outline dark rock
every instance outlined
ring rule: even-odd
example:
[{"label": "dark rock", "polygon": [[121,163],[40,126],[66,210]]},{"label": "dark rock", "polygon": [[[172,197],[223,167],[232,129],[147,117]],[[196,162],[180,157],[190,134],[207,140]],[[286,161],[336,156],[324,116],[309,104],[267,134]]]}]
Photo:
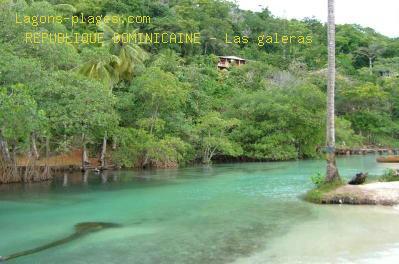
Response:
[{"label": "dark rock", "polygon": [[355,185],[359,185],[364,183],[368,175],[368,173],[357,173],[348,183],[348,184]]}]

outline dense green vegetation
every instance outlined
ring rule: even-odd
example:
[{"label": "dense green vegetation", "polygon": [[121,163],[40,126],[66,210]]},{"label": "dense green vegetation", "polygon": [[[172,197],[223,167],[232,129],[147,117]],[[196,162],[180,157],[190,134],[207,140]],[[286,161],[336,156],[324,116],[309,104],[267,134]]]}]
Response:
[{"label": "dense green vegetation", "polygon": [[329,182],[325,181],[325,176],[323,176],[320,172],[316,174],[311,176],[310,179],[314,185],[314,188],[311,189],[306,192],[303,196],[304,200],[310,202],[319,204],[323,203],[323,199],[325,194],[330,192],[345,184],[344,180],[340,178],[334,180]]},{"label": "dense green vegetation", "polygon": [[304,200],[310,202],[318,204],[322,204],[323,202],[324,195],[332,191],[345,184],[342,180],[337,180],[330,182],[326,182],[324,181],[324,177],[320,177],[321,181],[319,181],[321,182],[316,184],[316,187],[306,192],[303,197]]},{"label": "dense green vegetation", "polygon": [[398,181],[399,179],[398,171],[394,169],[387,169],[384,173],[384,174],[379,177],[377,181],[384,182]]},{"label": "dense green vegetation", "polygon": [[[275,17],[267,10],[260,12],[242,11],[232,2],[217,0],[152,1],[134,0],[89,0],[81,1],[63,0],[35,1],[9,0],[0,4],[0,111],[0,146],[3,161],[15,162],[16,156],[30,153],[37,157],[50,153],[64,153],[74,148],[88,149],[91,156],[105,157],[106,149],[103,144],[110,141],[113,163],[129,167],[165,167],[192,162],[210,163],[215,156],[244,158],[254,160],[282,160],[307,158],[317,156],[325,142],[326,67],[327,63],[326,26],[315,19],[287,20]],[[386,37],[369,28],[352,25],[337,25],[337,57],[337,145],[351,147],[366,145],[398,146],[399,130],[399,40]],[[15,13],[22,15],[69,15],[83,13],[87,15],[150,15],[153,23],[113,27],[103,24],[96,25],[42,24],[37,26],[15,24]],[[142,32],[201,32],[201,45],[158,44],[141,46],[112,41],[110,37],[115,32],[134,30],[134,26]],[[23,41],[25,31],[70,32],[105,32],[105,44],[28,44]],[[256,41],[245,44],[225,44],[224,34],[246,36],[255,41],[259,35],[275,33],[289,35],[312,35],[312,44],[278,44],[258,46]],[[223,71],[217,70],[218,55],[234,55],[249,59],[248,64]]]}]

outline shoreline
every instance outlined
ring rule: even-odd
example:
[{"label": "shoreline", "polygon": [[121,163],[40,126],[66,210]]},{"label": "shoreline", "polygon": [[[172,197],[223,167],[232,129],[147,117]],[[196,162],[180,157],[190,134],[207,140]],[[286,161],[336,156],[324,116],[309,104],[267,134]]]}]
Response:
[{"label": "shoreline", "polygon": [[324,194],[321,199],[321,204],[339,204],[362,205],[375,205],[392,206],[399,205],[399,181],[395,181],[391,182],[376,182],[360,185],[352,185],[346,184]]},{"label": "shoreline", "polygon": [[[52,174],[63,173],[67,172],[72,173],[82,171],[81,158],[81,151],[79,148],[68,153],[37,160],[29,160],[25,157],[19,157],[17,165],[18,170],[23,176],[25,171],[33,172],[38,175],[43,171],[48,171]],[[115,171],[116,170],[133,170],[135,171],[148,170],[169,169],[182,168],[194,166],[202,166],[203,164],[195,162],[184,164],[174,167],[158,167],[136,168],[129,168],[119,167],[112,163],[112,159],[107,159],[108,166],[102,169],[100,167],[100,163],[97,157],[89,157],[90,162],[85,170],[99,172],[103,170]],[[275,160],[269,160],[253,159],[246,157],[232,157],[220,155],[214,158],[213,165],[244,163],[272,163],[296,161],[317,160],[323,160],[323,158],[319,156],[319,157],[299,159]],[[381,157],[377,152],[367,153],[363,155],[349,155],[352,156],[370,156]],[[29,180],[26,182],[38,182],[47,181],[50,179],[40,179],[40,177],[34,177],[34,180]],[[1,183],[0,184],[23,183],[25,182],[18,180]],[[348,155],[339,155],[338,158],[343,158],[348,157]],[[340,203],[331,201],[325,203]]]}]

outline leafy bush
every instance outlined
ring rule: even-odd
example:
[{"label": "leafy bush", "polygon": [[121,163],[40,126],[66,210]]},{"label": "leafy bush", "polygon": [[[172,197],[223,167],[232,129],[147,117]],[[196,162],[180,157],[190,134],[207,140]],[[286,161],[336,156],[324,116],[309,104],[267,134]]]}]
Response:
[{"label": "leafy bush", "polygon": [[129,168],[138,167],[142,167],[146,165],[158,167],[173,167],[185,161],[190,150],[190,146],[179,138],[167,136],[161,139],[149,134],[144,129],[121,128],[119,132],[116,136],[119,146],[113,153],[113,161],[116,165]]},{"label": "leafy bush", "polygon": [[337,119],[336,117],[336,130],[337,146],[342,147],[357,147],[361,146],[364,141],[363,137],[359,135],[356,135],[353,129],[352,130],[352,125],[350,121],[342,117],[338,117]]},{"label": "leafy bush", "polygon": [[320,187],[325,181],[324,180],[324,176],[319,172],[316,174],[311,176],[311,180],[314,185],[316,185],[316,187]]},{"label": "leafy bush", "polygon": [[[345,184],[342,180],[338,180],[331,182],[328,183],[324,181],[324,177],[323,180],[316,188],[310,190],[305,194],[304,199],[305,200],[309,202],[320,204],[323,202],[323,198],[325,194],[334,190],[343,185]],[[318,174],[315,178],[320,179],[322,175]]]},{"label": "leafy bush", "polygon": [[387,169],[384,173],[379,179],[380,182],[386,182],[399,181],[399,177],[398,172],[394,169]]}]

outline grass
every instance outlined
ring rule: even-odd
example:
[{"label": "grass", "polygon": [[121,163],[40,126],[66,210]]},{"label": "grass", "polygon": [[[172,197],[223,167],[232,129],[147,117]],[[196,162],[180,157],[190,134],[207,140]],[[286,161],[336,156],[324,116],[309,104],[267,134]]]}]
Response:
[{"label": "grass", "polygon": [[396,170],[393,169],[389,169],[385,171],[383,175],[378,178],[378,181],[381,182],[386,182],[399,181],[399,177]]},{"label": "grass", "polygon": [[384,174],[380,175],[370,175],[366,180],[365,184],[373,183],[378,182],[388,182],[399,181],[399,177],[395,169],[388,169],[384,171]]},{"label": "grass", "polygon": [[[330,192],[346,184],[343,180],[338,180],[330,183],[324,182],[324,177],[319,172],[315,175],[311,176],[311,181],[315,184],[315,188],[308,191],[304,196],[304,200],[314,203],[321,204],[326,193]],[[392,169],[389,169],[384,172],[384,174],[374,179],[369,177],[366,180],[365,184],[369,183],[378,182],[386,182],[399,181],[399,177],[396,170]]]},{"label": "grass", "polygon": [[345,184],[345,182],[341,180],[337,180],[329,183],[325,182],[324,182],[317,184],[316,187],[310,190],[305,194],[304,199],[306,201],[314,203],[321,204],[323,200],[324,195],[329,192],[332,191]]}]

